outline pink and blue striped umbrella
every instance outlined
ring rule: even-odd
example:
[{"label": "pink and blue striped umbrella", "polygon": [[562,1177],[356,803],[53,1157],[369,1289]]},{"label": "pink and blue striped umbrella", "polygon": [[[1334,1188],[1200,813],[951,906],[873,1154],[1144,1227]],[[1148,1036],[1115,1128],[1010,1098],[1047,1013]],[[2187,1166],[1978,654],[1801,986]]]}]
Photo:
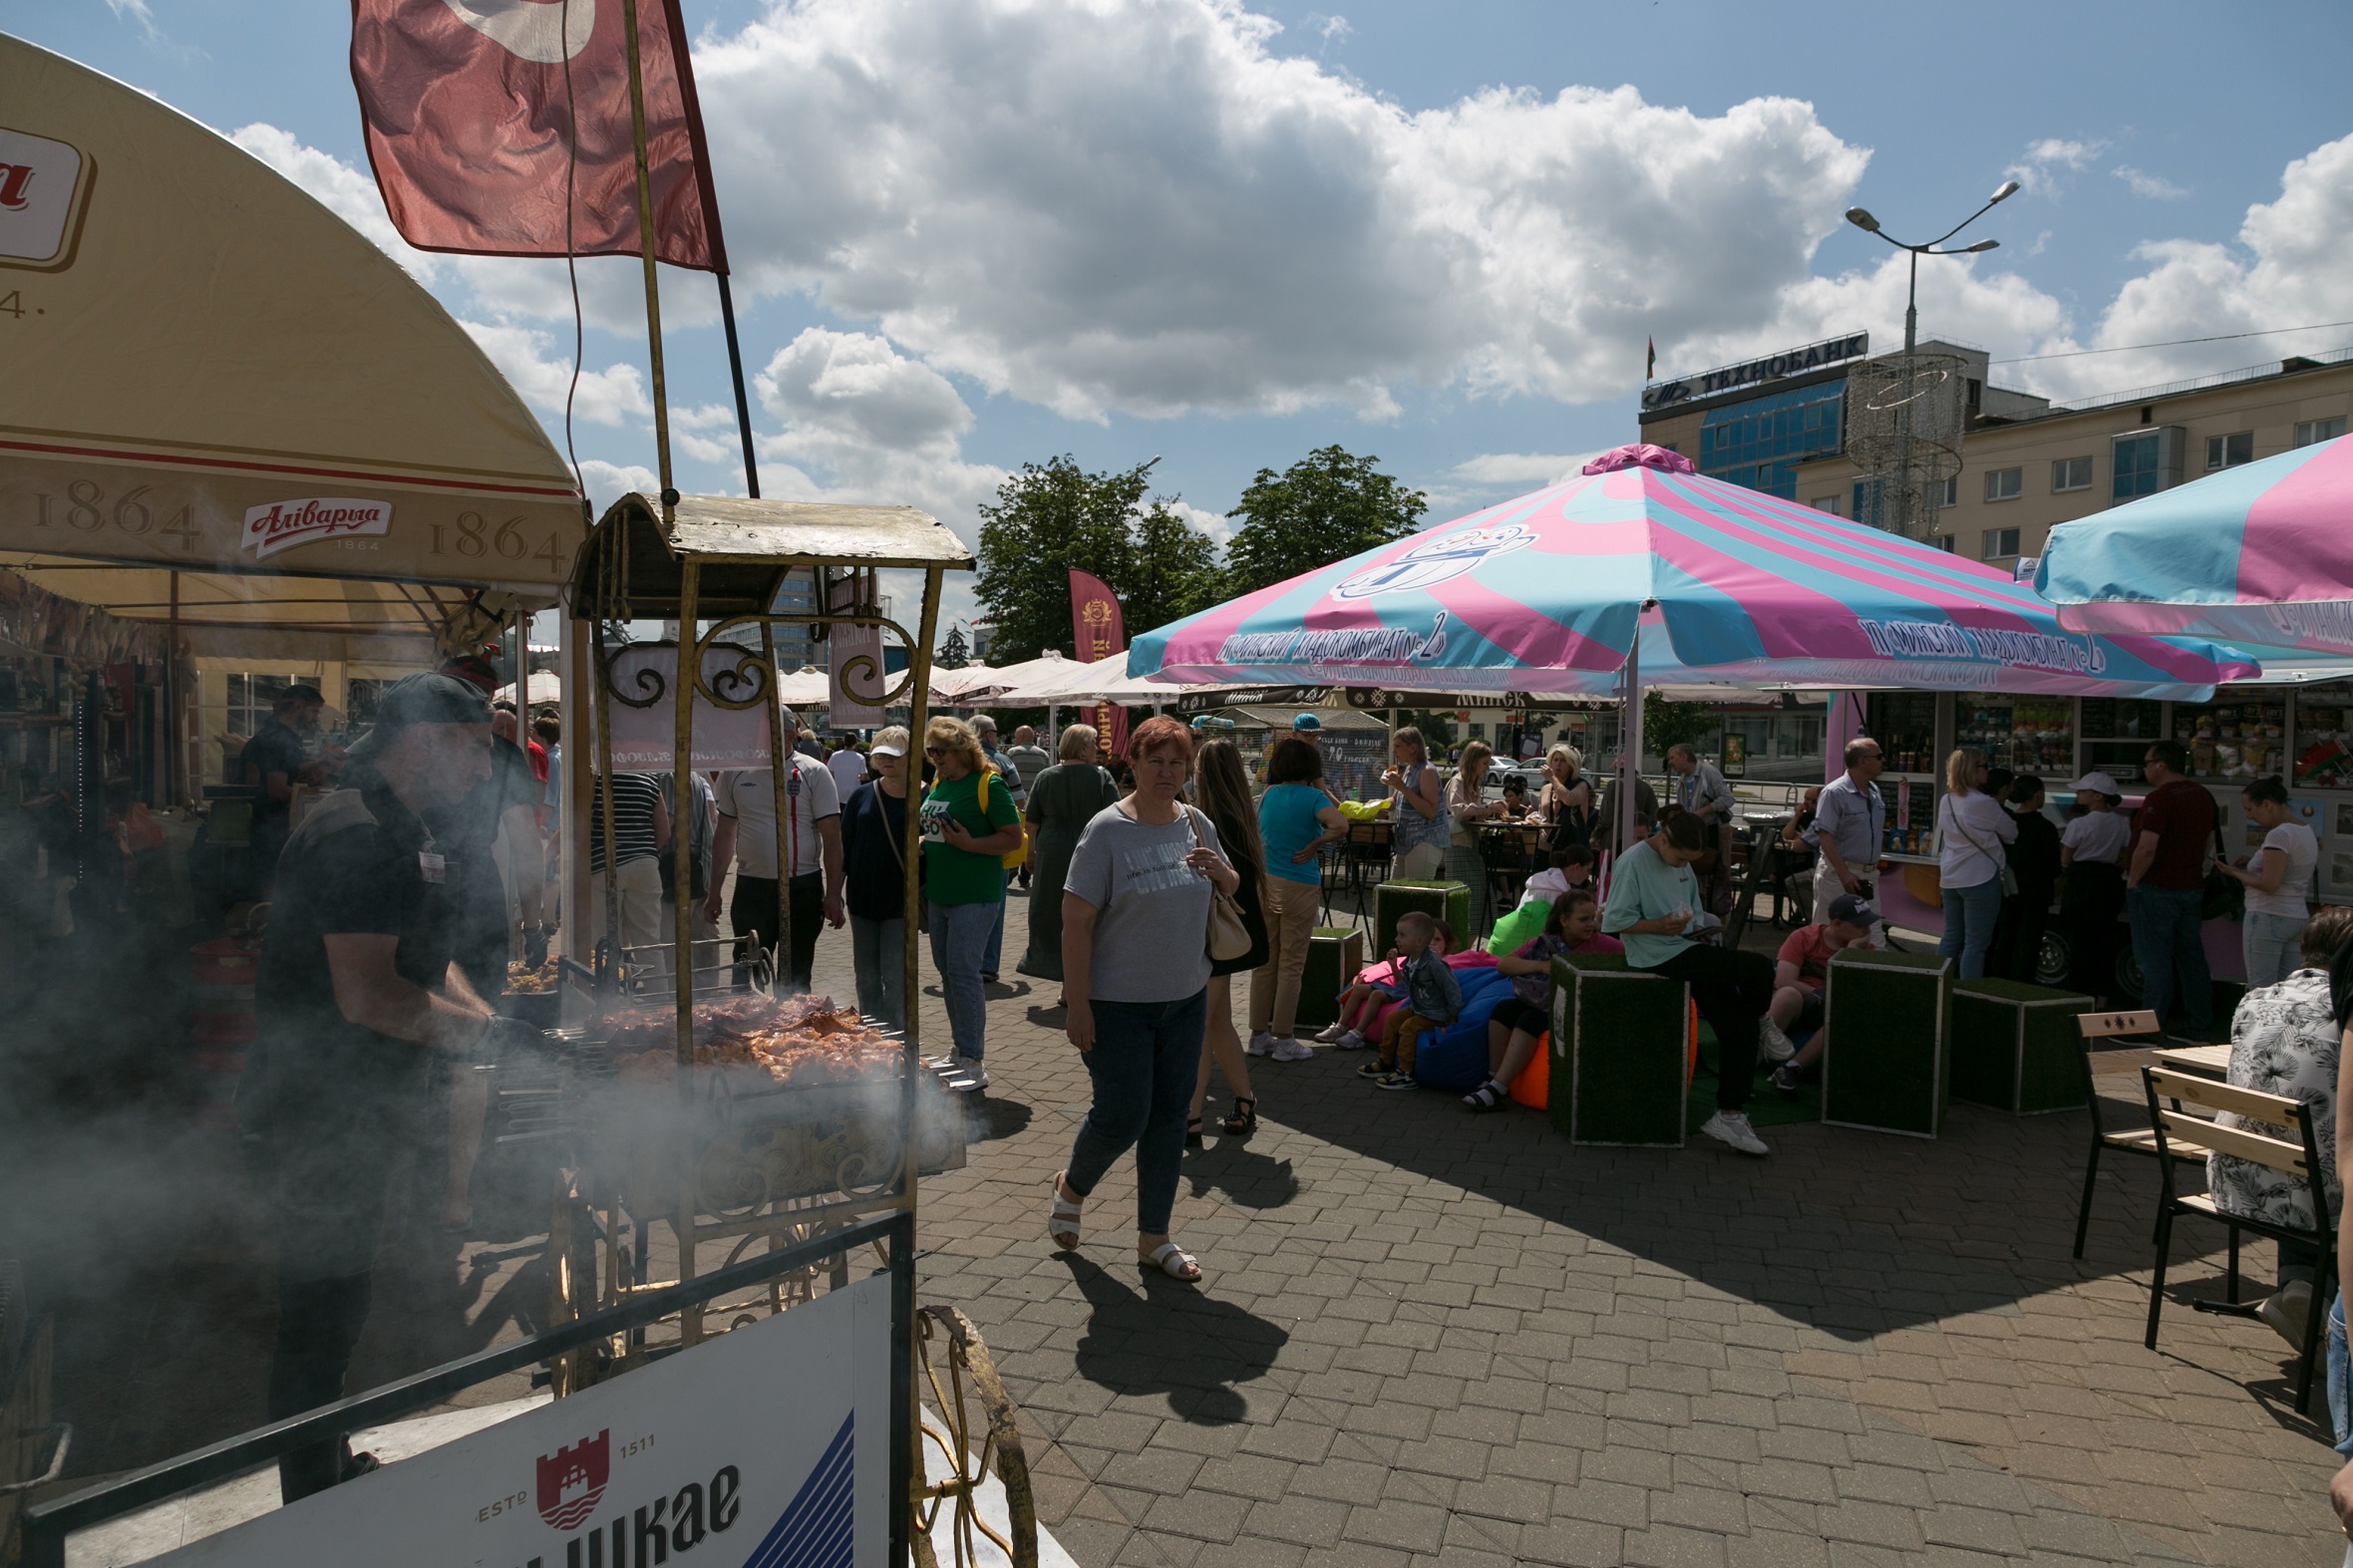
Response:
[{"label": "pink and blue striped umbrella", "polygon": [[1806,506],[1698,475],[1680,455],[1648,446],[1622,448],[1586,466],[1584,475],[1448,522],[1207,610],[1134,640],[1129,671],[1191,683],[1338,685],[1453,692],[1610,692],[1627,661],[1644,608],[1655,605],[1665,638],[1642,637],[1640,683],[1723,682],[1790,687],[1889,687],[2201,699],[2215,683],[2257,675],[2254,661],[2202,643],[2139,636],[2105,637],[2068,632],[2034,593],[1996,570]]},{"label": "pink and blue striped umbrella", "polygon": [[2341,438],[2239,467],[2055,528],[2039,565],[2034,584],[2065,626],[2086,631],[2188,635],[2353,657],[2353,436]]}]

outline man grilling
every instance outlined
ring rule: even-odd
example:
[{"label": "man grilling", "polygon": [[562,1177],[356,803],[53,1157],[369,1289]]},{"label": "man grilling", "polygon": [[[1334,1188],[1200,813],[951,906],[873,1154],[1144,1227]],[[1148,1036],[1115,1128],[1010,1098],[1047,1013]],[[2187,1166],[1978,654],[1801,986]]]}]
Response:
[{"label": "man grilling", "polygon": [[[258,1038],[240,1098],[269,1151],[280,1317],[267,1394],[273,1421],[337,1400],[366,1316],[388,1175],[403,1150],[422,1142],[429,1063],[437,1053],[461,1063],[485,1060],[521,1025],[495,1017],[454,959],[455,927],[448,858],[426,819],[453,806],[490,775],[490,711],[479,691],[450,677],[429,674],[402,681],[384,693],[373,730],[350,752],[346,786],[322,798],[284,845],[256,986]],[[375,1466],[345,1444],[316,1444],[281,1457],[281,1496],[289,1503]]]}]

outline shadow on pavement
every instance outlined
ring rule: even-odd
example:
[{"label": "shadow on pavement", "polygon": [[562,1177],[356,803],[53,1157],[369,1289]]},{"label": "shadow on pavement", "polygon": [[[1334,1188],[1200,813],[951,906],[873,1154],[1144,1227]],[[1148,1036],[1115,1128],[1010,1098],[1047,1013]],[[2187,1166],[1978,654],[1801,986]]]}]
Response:
[{"label": "shadow on pavement", "polygon": [[1290,1160],[1255,1151],[1242,1139],[1220,1135],[1201,1150],[1188,1152],[1182,1170],[1196,1199],[1214,1191],[1239,1208],[1262,1211],[1280,1208],[1292,1202],[1303,1189]]},{"label": "shadow on pavement", "polygon": [[1089,1304],[1091,1316],[1076,1350],[1076,1370],[1088,1381],[1122,1395],[1164,1394],[1173,1413],[1189,1424],[1220,1425],[1242,1420],[1248,1407],[1234,1387],[1266,1375],[1289,1336],[1285,1331],[1231,1303],[1138,1265],[1141,1286],[1129,1284],[1082,1255],[1065,1253],[1062,1258]]},{"label": "shadow on pavement", "polygon": [[984,1095],[965,1096],[967,1139],[972,1144],[1016,1136],[1028,1126],[1034,1115],[1032,1107],[1025,1103]]}]

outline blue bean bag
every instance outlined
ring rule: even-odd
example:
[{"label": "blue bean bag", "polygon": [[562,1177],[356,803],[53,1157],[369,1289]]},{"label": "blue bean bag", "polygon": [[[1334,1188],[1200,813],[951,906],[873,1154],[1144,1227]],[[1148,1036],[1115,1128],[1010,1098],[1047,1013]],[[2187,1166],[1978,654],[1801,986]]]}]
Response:
[{"label": "blue bean bag", "polygon": [[1463,996],[1464,1012],[1443,1034],[1425,1034],[1420,1038],[1413,1077],[1424,1087],[1464,1094],[1484,1083],[1489,1073],[1488,1022],[1497,1004],[1511,995],[1512,979],[1493,967],[1456,969],[1456,980]]}]

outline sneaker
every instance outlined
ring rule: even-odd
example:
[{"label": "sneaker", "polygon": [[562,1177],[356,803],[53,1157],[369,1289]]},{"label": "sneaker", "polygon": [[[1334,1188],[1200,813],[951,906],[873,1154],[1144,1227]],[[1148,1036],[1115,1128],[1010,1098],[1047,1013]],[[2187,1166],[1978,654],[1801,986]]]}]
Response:
[{"label": "sneaker", "polygon": [[973,1090],[984,1091],[990,1087],[990,1081],[980,1058],[958,1054],[955,1058],[955,1065]]},{"label": "sneaker", "polygon": [[1392,1066],[1374,1060],[1362,1063],[1356,1071],[1358,1077],[1368,1079],[1377,1079],[1395,1072]]},{"label": "sneaker", "polygon": [[1343,1023],[1335,1022],[1311,1037],[1314,1043],[1329,1045],[1337,1044],[1345,1037],[1351,1033]]},{"label": "sneaker", "polygon": [[1770,1075],[1768,1082],[1771,1088],[1784,1095],[1794,1097],[1800,1093],[1801,1083],[1795,1071],[1787,1065],[1778,1068]]},{"label": "sneaker", "polygon": [[1700,1127],[1701,1132],[1741,1152],[1757,1156],[1769,1155],[1770,1149],[1756,1134],[1745,1113],[1739,1111],[1719,1110]]},{"label": "sneaker", "polygon": [[1366,1049],[1369,1043],[1361,1034],[1351,1030],[1342,1033],[1335,1043],[1339,1050],[1350,1051]]},{"label": "sneaker", "polygon": [[1794,1055],[1797,1049],[1777,1023],[1770,1016],[1760,1019],[1759,1036],[1762,1053],[1767,1061],[1776,1065],[1787,1062]]},{"label": "sneaker", "polygon": [[1245,1047],[1246,1054],[1255,1057],[1264,1057],[1271,1054],[1273,1047],[1273,1037],[1269,1031],[1258,1031],[1251,1036]]},{"label": "sneaker", "polygon": [[1286,1063],[1310,1060],[1315,1054],[1312,1048],[1294,1038],[1286,1037],[1275,1041],[1270,1056],[1273,1061]]},{"label": "sneaker", "polygon": [[2291,1346],[2301,1351],[2312,1303],[2312,1287],[2309,1282],[2298,1280],[2285,1283],[2257,1306],[2255,1315]]},{"label": "sneaker", "polygon": [[1406,1091],[1418,1088],[1417,1081],[1410,1075],[1396,1070],[1384,1073],[1372,1080],[1373,1088],[1384,1091]]}]

